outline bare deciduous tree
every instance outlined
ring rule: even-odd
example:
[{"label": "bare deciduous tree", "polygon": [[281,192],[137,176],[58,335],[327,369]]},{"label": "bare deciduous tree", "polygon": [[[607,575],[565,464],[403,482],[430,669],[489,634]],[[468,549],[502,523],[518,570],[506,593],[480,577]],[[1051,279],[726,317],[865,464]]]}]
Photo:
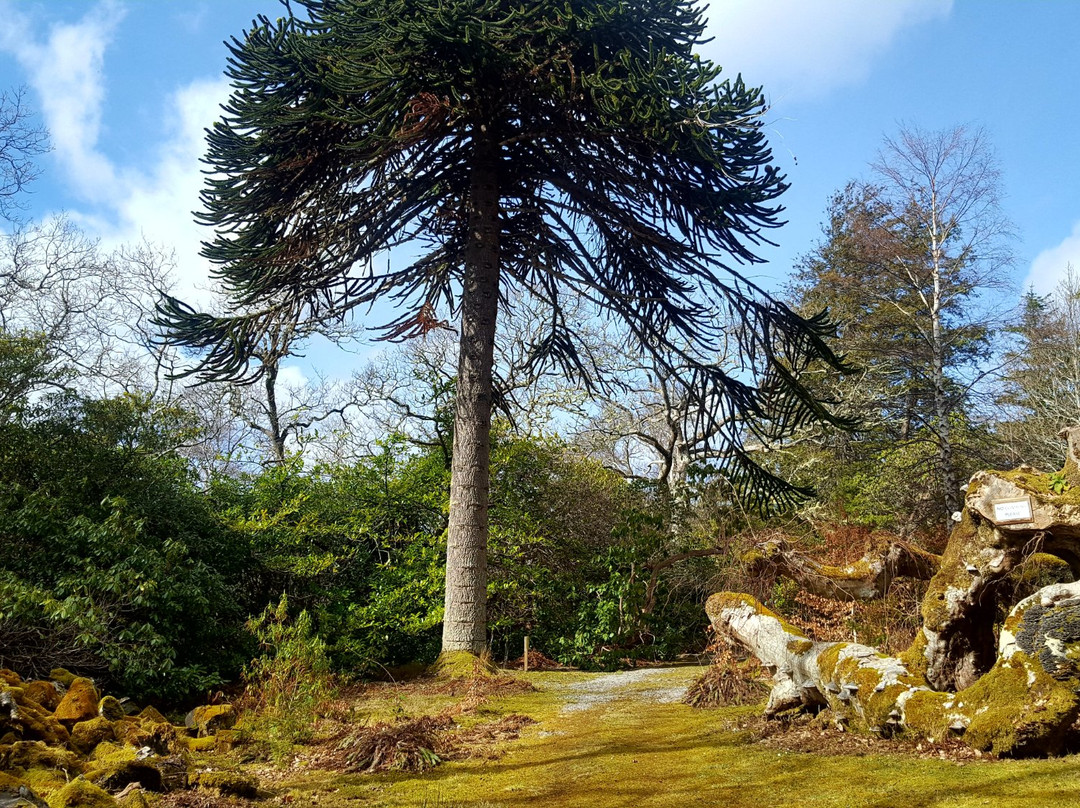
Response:
[{"label": "bare deciduous tree", "polygon": [[930,351],[933,417],[928,423],[936,438],[941,493],[947,513],[959,510],[960,498],[950,417],[963,400],[949,389],[965,382],[949,378],[949,360],[956,347],[949,339],[960,336],[948,321],[950,305],[959,297],[973,301],[972,291],[1001,284],[1002,271],[1012,260],[1007,240],[1012,228],[1001,211],[1000,169],[984,131],[961,127],[933,132],[905,126],[896,138],[888,138],[873,168],[881,181],[877,188],[878,198],[891,209],[900,239],[919,248],[899,251],[892,257],[892,272],[898,280],[916,291],[917,307],[907,308],[897,305]]},{"label": "bare deciduous tree", "polygon": [[0,217],[12,222],[17,221],[24,204],[22,197],[27,185],[38,176],[39,170],[35,158],[48,150],[48,137],[46,131],[34,119],[24,100],[25,90],[20,88],[12,91],[0,91]]}]

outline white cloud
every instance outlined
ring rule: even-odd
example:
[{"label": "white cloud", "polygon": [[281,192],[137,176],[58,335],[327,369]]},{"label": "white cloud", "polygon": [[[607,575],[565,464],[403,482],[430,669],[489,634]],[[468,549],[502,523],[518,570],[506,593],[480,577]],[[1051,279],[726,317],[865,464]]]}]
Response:
[{"label": "white cloud", "polygon": [[1063,280],[1070,265],[1075,270],[1080,269],[1080,220],[1074,226],[1072,232],[1058,244],[1039,253],[1033,261],[1024,283],[1024,289],[1033,288],[1037,294],[1047,294],[1053,292],[1059,282]]},{"label": "white cloud", "polygon": [[204,130],[219,114],[218,106],[228,98],[229,83],[224,78],[192,82],[174,93],[169,100],[168,109],[169,122],[168,135],[156,152],[154,168],[148,174],[125,172],[121,184],[121,193],[112,201],[111,208],[115,215],[115,226],[102,232],[107,241],[119,243],[146,240],[176,250],[178,294],[185,299],[205,302],[208,298],[205,289],[209,286],[208,263],[198,255],[202,239],[210,235],[210,230],[194,221],[193,211],[200,207],[199,193],[203,185],[201,157],[205,149]]},{"label": "white cloud", "polygon": [[0,34],[0,48],[14,55],[36,92],[56,157],[73,192],[87,203],[84,208],[68,211],[71,218],[109,247],[146,240],[176,254],[177,292],[182,298],[206,303],[210,297],[204,290],[209,284],[207,263],[197,254],[208,231],[194,222],[192,211],[198,207],[203,180],[199,159],[205,150],[204,129],[218,117],[218,107],[228,97],[228,83],[224,78],[192,82],[172,93],[165,105],[166,135],[153,153],[153,166],[145,172],[114,163],[101,149],[101,118],[106,97],[104,67],[106,50],[124,12],[115,0],[104,0],[90,9],[79,22],[53,23],[42,37],[37,34],[33,20],[1,1],[0,9],[11,23]]},{"label": "white cloud", "polygon": [[123,17],[123,10],[111,0],[95,5],[79,22],[54,24],[43,41],[35,40],[29,20],[7,4],[0,7],[5,17],[4,33],[0,35],[0,46],[13,55],[27,74],[31,85],[38,95],[55,154],[78,191],[91,200],[110,193],[116,181],[114,168],[96,148],[101,128],[101,113],[105,95],[103,80],[104,55],[117,25]]},{"label": "white cloud", "polygon": [[902,29],[946,17],[951,11],[953,0],[891,0],[884,2],[861,0],[714,0],[708,11],[710,19],[706,34],[715,39],[701,48],[703,54],[724,68],[726,76],[741,73],[749,85],[764,85],[770,99],[802,100],[820,97],[837,88],[861,82],[868,74],[875,55],[888,46]]},{"label": "white cloud", "polygon": [[279,384],[284,387],[299,389],[304,387],[308,383],[308,378],[301,367],[294,365],[288,365],[280,367],[278,377]]}]

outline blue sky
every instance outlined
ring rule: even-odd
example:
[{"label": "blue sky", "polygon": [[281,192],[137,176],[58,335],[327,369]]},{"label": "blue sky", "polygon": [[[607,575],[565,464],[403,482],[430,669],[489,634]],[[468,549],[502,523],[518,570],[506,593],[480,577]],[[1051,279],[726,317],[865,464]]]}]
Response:
[{"label": "blue sky", "polygon": [[[731,74],[741,72],[749,83],[762,84],[771,103],[767,129],[775,152],[792,185],[785,199],[787,225],[774,234],[780,247],[762,252],[770,263],[751,272],[769,286],[782,283],[797,257],[814,247],[829,195],[853,178],[865,177],[885,135],[895,134],[901,122],[932,129],[964,125],[986,129],[1003,171],[1005,213],[1016,226],[1014,285],[1049,292],[1070,261],[1080,268],[1080,121],[1075,86],[1080,73],[1080,3],[1069,0],[733,0],[716,0],[709,9],[711,41],[701,51]],[[207,268],[197,255],[201,229],[190,220],[197,203],[202,132],[229,91],[222,77],[226,39],[242,32],[256,14],[279,15],[276,0],[0,0],[0,87],[29,86],[31,101],[52,133],[54,150],[43,158],[44,175],[34,186],[30,212],[39,218],[62,209],[107,244],[146,238],[176,251],[182,292],[207,286]]]}]

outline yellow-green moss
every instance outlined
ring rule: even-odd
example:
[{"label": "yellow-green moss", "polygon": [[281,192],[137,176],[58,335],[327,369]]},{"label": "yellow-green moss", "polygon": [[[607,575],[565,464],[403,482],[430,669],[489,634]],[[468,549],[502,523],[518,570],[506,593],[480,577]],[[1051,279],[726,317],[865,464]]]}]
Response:
[{"label": "yellow-green moss", "polygon": [[207,736],[194,738],[187,736],[182,736],[177,738],[177,742],[193,753],[202,753],[214,751],[217,745],[217,738],[214,736]]},{"label": "yellow-green moss", "polygon": [[122,704],[116,697],[110,695],[106,695],[99,701],[98,708],[98,715],[112,721],[117,721],[123,719],[126,714]]},{"label": "yellow-green moss", "polygon": [[480,655],[473,654],[467,651],[456,651],[441,653],[431,668],[431,672],[436,676],[443,679],[466,679],[493,676],[498,672],[487,651]]},{"label": "yellow-green moss", "polygon": [[1011,483],[1040,499],[1051,501],[1056,505],[1080,505],[1080,488],[1076,475],[1076,468],[1067,464],[1063,471],[1071,484],[1065,491],[1058,493],[1053,490],[1051,475],[1027,468],[1020,468],[1008,471],[995,471],[994,475]]},{"label": "yellow-green moss", "polygon": [[947,595],[950,589],[958,589],[965,592],[970,588],[971,576],[966,567],[965,556],[975,557],[977,549],[985,542],[981,532],[987,529],[977,524],[966,507],[962,513],[961,522],[954,527],[943,555],[938,573],[932,578],[921,604],[921,612],[924,626],[937,630],[951,619]]},{"label": "yellow-green moss", "polygon": [[[595,683],[603,674],[542,671],[524,676],[539,690],[496,698],[485,705],[492,717],[512,712],[529,715],[541,723],[527,728],[520,739],[501,746],[502,755],[496,760],[480,758],[448,762],[428,774],[357,775],[311,769],[288,771],[275,786],[290,805],[328,808],[415,808],[426,805],[459,808],[625,808],[667,808],[673,805],[723,806],[727,808],[850,808],[854,806],[946,806],[950,808],[1075,808],[1080,780],[1080,758],[1001,762],[940,760],[887,754],[839,755],[788,752],[772,744],[760,744],[754,731],[760,706],[698,711],[685,705],[618,699],[599,708],[569,712],[562,710],[574,687]],[[689,684],[702,669],[686,666],[684,683]],[[426,707],[417,696],[409,696],[418,713]],[[667,684],[681,681],[674,670]],[[391,697],[379,690],[378,699]]]},{"label": "yellow-green moss", "polygon": [[105,717],[99,716],[92,719],[76,723],[71,730],[70,742],[73,747],[84,755],[91,753],[97,745],[106,740],[111,740],[115,738],[112,723]]},{"label": "yellow-green moss", "polygon": [[211,735],[219,729],[228,729],[235,725],[237,718],[235,709],[229,703],[219,705],[209,705],[197,707],[189,713],[185,721],[188,727],[197,729],[198,735],[202,737]]},{"label": "yellow-green moss", "polygon": [[99,762],[99,764],[103,764],[136,759],[135,758],[137,751],[134,747],[106,741],[99,744],[90,756],[90,760]]},{"label": "yellow-green moss", "polygon": [[225,795],[245,797],[253,797],[257,795],[259,784],[258,778],[251,774],[235,770],[215,770],[198,773],[196,780],[198,786],[216,791],[220,794]]},{"label": "yellow-green moss", "polygon": [[926,655],[927,639],[923,631],[918,630],[910,646],[897,657],[913,676],[924,680],[928,667],[928,661]]},{"label": "yellow-green moss", "polygon": [[989,750],[1004,756],[1053,753],[1059,748],[1066,731],[1080,711],[1073,681],[1058,681],[1044,672],[1038,662],[1019,650],[1006,661],[999,661],[992,670],[970,687],[956,694],[957,703],[963,702],[972,716],[964,740],[976,749]]},{"label": "yellow-green moss", "polygon": [[6,687],[2,690],[7,693],[17,706],[16,729],[23,739],[43,741],[51,745],[59,745],[67,743],[69,736],[67,729],[51,714],[41,706],[27,697],[23,688]]},{"label": "yellow-green moss", "polygon": [[214,737],[215,743],[215,751],[220,754],[227,753],[242,742],[242,733],[234,729],[230,730],[219,730]]},{"label": "yellow-green moss", "polygon": [[120,808],[152,808],[152,805],[156,805],[159,800],[155,799],[151,803],[151,798],[148,798],[147,793],[140,789],[136,789],[118,800]]},{"label": "yellow-green moss", "polygon": [[846,643],[835,643],[822,651],[817,657],[817,662],[819,670],[823,679],[830,680],[838,678],[837,669],[839,662],[839,656],[841,651],[849,645]]},{"label": "yellow-green moss", "polygon": [[70,687],[77,677],[66,669],[62,668],[55,668],[50,671],[49,676],[50,680],[54,681],[65,687]]},{"label": "yellow-green moss", "polygon": [[22,678],[15,672],[9,669],[4,668],[0,668],[0,681],[8,685],[16,687],[22,686],[23,682]]},{"label": "yellow-green moss", "polygon": [[744,593],[728,592],[722,592],[711,595],[706,604],[706,613],[711,616],[729,608],[736,608],[740,606],[748,606],[759,614],[776,619],[786,632],[798,638],[808,638],[803,630],[791,624],[778,614],[767,608],[752,596]]},{"label": "yellow-green moss", "polygon": [[28,770],[37,767],[42,767],[61,770],[69,774],[75,774],[82,771],[83,765],[79,758],[74,752],[62,747],[48,745],[44,742],[38,741],[23,741],[12,745],[7,758],[8,765]]},{"label": "yellow-green moss", "polygon": [[160,713],[157,709],[152,706],[147,706],[137,715],[137,719],[141,722],[146,723],[161,723],[166,724],[170,723],[166,717]]},{"label": "yellow-green moss", "polygon": [[793,654],[802,654],[810,651],[813,647],[813,642],[807,639],[793,639],[788,642],[786,647],[789,652]]},{"label": "yellow-green moss", "polygon": [[45,799],[65,786],[70,780],[63,770],[43,767],[36,767],[26,772],[25,778],[34,792]]},{"label": "yellow-green moss", "polygon": [[948,735],[951,720],[945,705],[954,700],[952,694],[923,690],[913,693],[902,706],[906,732],[935,741],[940,741]]},{"label": "yellow-green moss", "polygon": [[69,783],[52,796],[48,802],[50,808],[119,808],[116,800],[106,791],[81,778]]}]

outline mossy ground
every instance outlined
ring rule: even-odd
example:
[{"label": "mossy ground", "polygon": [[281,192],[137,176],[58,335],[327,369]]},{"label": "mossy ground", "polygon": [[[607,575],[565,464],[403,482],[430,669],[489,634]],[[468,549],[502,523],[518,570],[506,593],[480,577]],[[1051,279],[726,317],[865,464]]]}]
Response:
[{"label": "mossy ground", "polygon": [[[581,692],[596,693],[592,688],[606,675],[575,672],[541,672],[524,675],[538,690],[494,697],[479,708],[487,720],[509,713],[525,713],[539,722],[524,729],[521,738],[504,746],[501,757],[446,763],[423,774],[346,774],[308,769],[279,774],[273,787],[292,796],[295,804],[317,804],[322,808],[345,806],[410,806],[492,808],[579,806],[629,806],[712,805],[739,808],[814,806],[950,806],[1074,806],[1080,804],[1080,757],[1037,761],[962,761],[930,759],[913,754],[910,746],[897,754],[827,754],[795,752],[762,741],[746,727],[761,706],[701,710],[657,699],[657,695],[690,683],[702,670],[692,666],[671,668],[602,692],[596,703],[581,705]],[[377,691],[374,703],[361,706],[368,715],[383,713],[395,704],[392,687]],[[423,708],[415,693],[406,699],[410,708]],[[887,748],[879,742],[866,748]]]}]

